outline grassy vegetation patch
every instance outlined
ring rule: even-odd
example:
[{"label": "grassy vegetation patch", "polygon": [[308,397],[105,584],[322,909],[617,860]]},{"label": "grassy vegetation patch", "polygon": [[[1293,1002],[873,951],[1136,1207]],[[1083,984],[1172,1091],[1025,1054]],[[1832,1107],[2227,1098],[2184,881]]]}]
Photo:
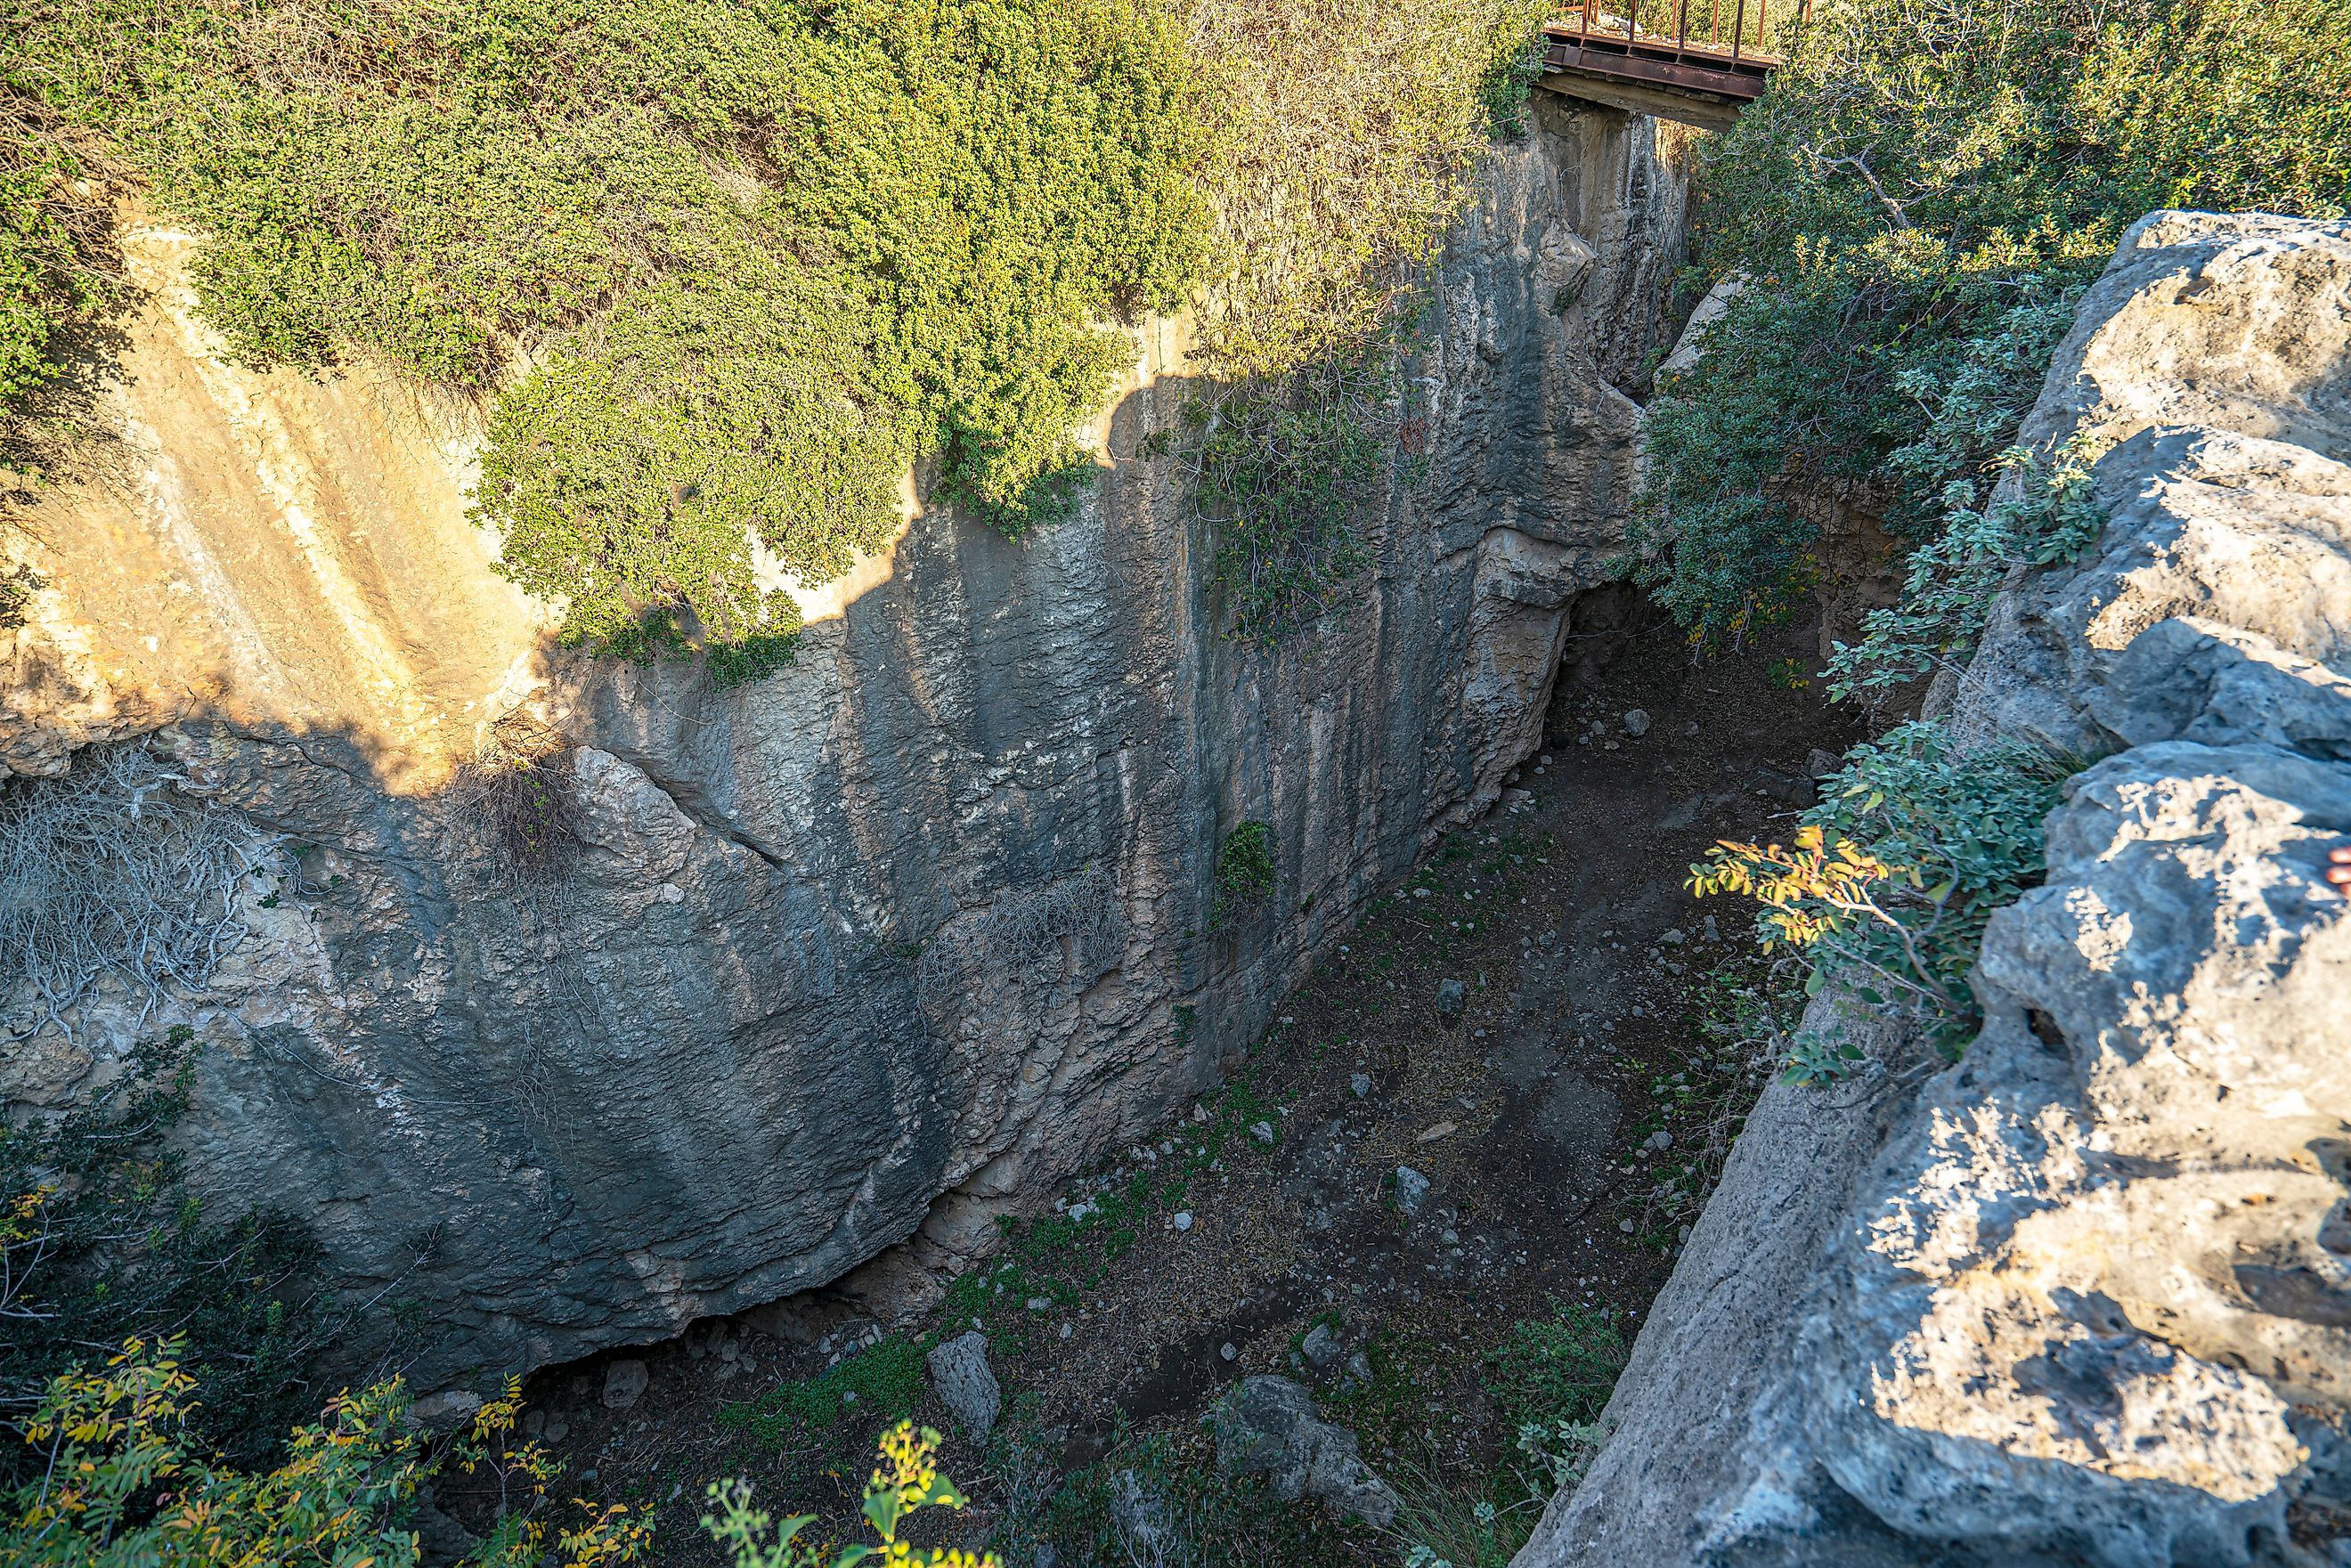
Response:
[{"label": "grassy vegetation patch", "polygon": [[1619,1325],[1604,1311],[1576,1304],[1562,1304],[1550,1319],[1516,1322],[1486,1359],[1489,1388],[1509,1426],[1563,1420],[1581,1424],[1596,1421],[1610,1397],[1630,1350]]},{"label": "grassy vegetation patch", "polygon": [[877,1421],[886,1426],[912,1416],[921,1397],[925,1365],[923,1346],[914,1340],[893,1334],[846,1357],[814,1377],[786,1381],[755,1401],[726,1405],[719,1413],[721,1424],[738,1427],[770,1450],[817,1437],[819,1442],[847,1414],[856,1415],[861,1432]]}]

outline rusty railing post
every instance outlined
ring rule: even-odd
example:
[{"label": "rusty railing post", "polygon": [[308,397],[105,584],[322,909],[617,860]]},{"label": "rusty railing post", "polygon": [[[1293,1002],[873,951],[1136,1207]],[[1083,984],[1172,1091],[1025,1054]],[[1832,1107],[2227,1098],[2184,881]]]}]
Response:
[{"label": "rusty railing post", "polygon": [[1730,58],[1735,65],[1740,57],[1740,47],[1743,35],[1745,0],[1738,0],[1734,21],[1734,28]]}]

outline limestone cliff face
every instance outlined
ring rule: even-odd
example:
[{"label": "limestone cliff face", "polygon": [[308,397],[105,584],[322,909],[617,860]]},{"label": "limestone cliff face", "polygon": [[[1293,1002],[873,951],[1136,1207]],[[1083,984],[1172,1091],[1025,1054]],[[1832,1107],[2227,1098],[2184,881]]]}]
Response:
[{"label": "limestone cliff face", "polygon": [[[1580,1489],[1557,1500],[1520,1564],[2048,1564],[2217,1568],[2350,1562],[2339,1526],[2351,1486],[2351,900],[2324,880],[2328,853],[2351,839],[2351,226],[2252,215],[2157,213],[2135,226],[2082,308],[2023,433],[2035,444],[2088,437],[2108,526],[2086,556],[2013,582],[1947,716],[1961,737],[2019,737],[2097,761],[2074,776],[2048,823],[2047,883],[1992,917],[1974,983],[1988,1022],[1961,1063],[1944,1071],[1884,1028],[1868,1043],[1890,1070],[1827,1091],[1768,1091],[1648,1325],[1610,1411],[1615,1436]],[[1870,1025],[1815,1003],[1814,1026],[1870,1034]]]},{"label": "limestone cliff face", "polygon": [[[344,1286],[421,1301],[434,1322],[422,1382],[556,1361],[832,1281],[874,1259],[901,1277],[985,1249],[1000,1213],[1209,1082],[1374,891],[1452,823],[1482,810],[1539,736],[1573,595],[1602,581],[1625,520],[1637,409],[1623,392],[1656,335],[1683,226],[1680,156],[1646,119],[1543,102],[1529,140],[1499,152],[1439,269],[1432,337],[1412,371],[1426,394],[1426,476],[1388,494],[1353,605],[1277,650],[1234,643],[1207,586],[1211,545],[1165,465],[1135,455],[1186,397],[1180,322],[1138,329],[1134,375],[1094,432],[1102,480],[1080,516],[1017,545],[942,511],[917,514],[892,553],[820,602],[793,668],[726,693],[686,666],[611,667],[555,654],[543,614],[488,572],[492,550],[463,520],[472,420],[359,371],[313,382],[225,366],[190,314],[169,234],[140,239],[156,299],[134,332],[120,389],[124,482],[48,498],[9,548],[47,582],[0,650],[14,676],[0,756],[21,772],[57,773],[80,746],[149,733],[148,745],[267,834],[243,940],[204,995],[172,997],[146,1026],[188,1020],[206,1043],[189,1145],[212,1187],[312,1215]],[[519,708],[564,737],[578,846],[559,875],[515,881],[485,859],[457,769],[487,722]],[[67,1036],[16,1011],[0,1090],[57,1103],[99,1080],[126,1046],[138,999],[115,993]],[[1247,819],[1273,826],[1277,892],[1209,935],[1214,859],[1224,834]]]}]

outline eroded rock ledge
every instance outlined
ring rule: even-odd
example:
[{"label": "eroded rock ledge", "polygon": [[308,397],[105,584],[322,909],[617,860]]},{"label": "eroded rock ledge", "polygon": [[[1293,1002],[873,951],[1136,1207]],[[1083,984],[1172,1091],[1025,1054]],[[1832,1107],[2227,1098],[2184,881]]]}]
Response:
[{"label": "eroded rock ledge", "polygon": [[2022,737],[2090,758],[2049,821],[2048,883],[1992,920],[1975,981],[1989,1023],[1960,1065],[1917,1081],[1917,1047],[1881,1029],[1867,1043],[1885,1070],[1830,1091],[1770,1090],[1641,1339],[1611,1411],[1614,1437],[1579,1490],[1556,1500],[1520,1564],[2179,1564],[2210,1568],[2351,1562],[2336,1535],[2351,1490],[2344,1418],[2351,1406],[2351,904],[2323,878],[2328,852],[2351,839],[2351,225],[2161,212],[2136,225],[2082,308],[2024,431],[2039,445],[2084,433],[2105,448],[2095,479],[2111,521],[2090,556],[2012,583],[1947,716],[1964,737]]}]

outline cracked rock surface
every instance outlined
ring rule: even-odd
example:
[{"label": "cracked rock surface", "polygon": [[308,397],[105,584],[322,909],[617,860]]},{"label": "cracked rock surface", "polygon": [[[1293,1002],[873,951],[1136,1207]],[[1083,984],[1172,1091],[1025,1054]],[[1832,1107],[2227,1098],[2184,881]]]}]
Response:
[{"label": "cracked rock surface", "polygon": [[[1898,1072],[1822,1091],[1770,1090],[1618,1385],[1612,1442],[1578,1490],[1555,1500],[1522,1564],[2172,1564],[2212,1568],[2351,1563],[2343,1436],[2351,1387],[2351,904],[2323,879],[2328,851],[2351,842],[2351,226],[2262,216],[2157,213],[2132,228],[2058,353],[2025,439],[2095,438],[2095,490],[2111,520],[2088,555],[2012,583],[1949,713],[1963,737],[2018,737],[2100,760],[2073,777],[2048,828],[2048,882],[1992,918],[1975,980],[1989,1021],[1960,1063],[1909,1086]],[[1874,1038],[1873,1056],[1901,1064],[1905,1041]]]}]

